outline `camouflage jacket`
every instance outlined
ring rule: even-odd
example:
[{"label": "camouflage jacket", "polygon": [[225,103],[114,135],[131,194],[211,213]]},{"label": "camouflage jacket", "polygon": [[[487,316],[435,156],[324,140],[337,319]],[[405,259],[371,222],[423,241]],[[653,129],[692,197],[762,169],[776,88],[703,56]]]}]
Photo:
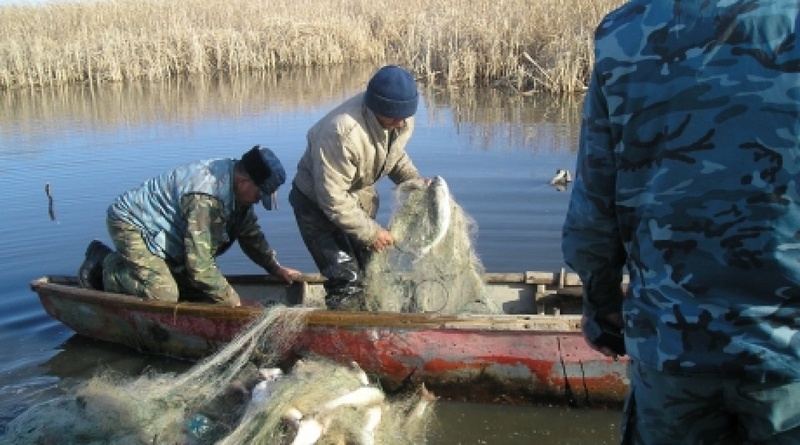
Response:
[{"label": "camouflage jacket", "polygon": [[275,271],[279,266],[275,253],[271,248],[259,226],[252,206],[241,206],[236,201],[233,190],[233,172],[237,159],[216,159],[188,164],[148,180],[139,187],[123,193],[108,209],[108,218],[125,222],[140,229],[143,239],[152,253],[166,260],[173,272],[180,274],[190,282],[192,287],[219,302],[238,303],[238,296],[217,267],[215,258],[222,254],[237,240],[244,253],[254,262],[269,272]]},{"label": "camouflage jacket", "polygon": [[[595,62],[585,103],[575,182],[563,232],[563,252],[567,263],[580,275],[585,285],[585,311],[601,314],[623,311],[628,355],[646,365],[674,374],[742,376],[760,381],[800,379],[800,101],[799,1],[721,1],[631,1],[607,16],[595,30]],[[631,275],[626,299],[619,290],[624,269]]]},{"label": "camouflage jacket", "polygon": [[230,214],[226,214],[220,200],[203,194],[187,194],[181,200],[182,214],[186,216],[187,226],[185,236],[185,273],[190,279],[193,287],[221,303],[238,301],[238,296],[217,267],[215,258],[221,255],[237,240],[243,252],[255,263],[271,273],[275,272],[280,266],[257,221],[253,206],[238,207]]}]

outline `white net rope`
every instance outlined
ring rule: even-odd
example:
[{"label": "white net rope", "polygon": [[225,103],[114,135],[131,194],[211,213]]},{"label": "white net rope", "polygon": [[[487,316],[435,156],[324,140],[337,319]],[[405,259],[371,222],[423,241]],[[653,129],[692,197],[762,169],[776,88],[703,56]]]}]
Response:
[{"label": "white net rope", "polygon": [[432,418],[429,406],[435,398],[422,387],[412,393],[395,395],[390,401],[380,388],[355,364],[346,366],[318,357],[308,357],[299,361],[287,373],[273,367],[292,345],[305,326],[308,310],[278,306],[268,310],[224,348],[180,375],[149,372],[134,379],[109,372],[101,373],[63,396],[32,407],[8,424],[5,443],[22,445],[47,443],[104,445],[151,444],[334,444],[345,443],[368,444],[407,444],[425,442],[425,431]]},{"label": "white net rope", "polygon": [[389,229],[396,242],[395,248],[374,254],[367,268],[365,284],[367,309],[400,312],[420,312],[446,314],[475,313],[502,313],[500,309],[487,298],[487,291],[483,276],[484,269],[473,248],[473,240],[477,231],[475,223],[452,198],[445,180],[437,176],[428,186],[422,180],[408,181],[398,186],[395,192],[395,207],[389,223]]}]

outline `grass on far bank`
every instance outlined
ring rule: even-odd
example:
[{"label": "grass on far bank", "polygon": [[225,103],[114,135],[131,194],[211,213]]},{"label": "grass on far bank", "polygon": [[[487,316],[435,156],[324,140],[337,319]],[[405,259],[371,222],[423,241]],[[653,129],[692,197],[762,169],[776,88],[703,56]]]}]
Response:
[{"label": "grass on far bank", "polygon": [[79,82],[118,82],[136,79],[160,80],[189,75],[227,75],[251,71],[276,70],[300,67],[344,65],[355,63],[398,63],[411,69],[421,81],[457,88],[485,86],[503,87],[524,94],[536,92],[563,93],[584,91],[592,61],[592,38],[595,27],[604,14],[621,4],[621,0],[408,0],[401,2],[377,0],[87,0],[72,2],[0,6],[0,89],[60,85]]}]

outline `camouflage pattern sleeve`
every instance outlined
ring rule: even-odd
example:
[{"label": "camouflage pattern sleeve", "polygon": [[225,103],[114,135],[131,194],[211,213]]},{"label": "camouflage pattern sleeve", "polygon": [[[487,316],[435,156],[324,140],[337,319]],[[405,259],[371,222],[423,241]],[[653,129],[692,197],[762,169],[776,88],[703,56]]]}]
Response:
[{"label": "camouflage pattern sleeve", "polygon": [[613,201],[616,170],[606,102],[598,90],[598,74],[594,73],[590,81],[592,85],[585,100],[575,181],[569,209],[565,221],[562,244],[565,261],[580,277],[584,285],[584,314],[601,316],[621,311],[622,299],[621,289],[625,252],[617,225],[615,205]]},{"label": "camouflage pattern sleeve", "polygon": [[[602,19],[595,32],[595,58],[584,108],[575,181],[561,241],[565,260],[586,282],[587,302],[599,311],[622,307],[628,356],[655,369],[677,373],[743,376],[762,381],[800,378],[800,199],[800,0],[758,0],[723,2],[686,2],[631,0]],[[631,278],[624,300],[617,291],[623,266]]]},{"label": "camouflage pattern sleeve", "polygon": [[255,263],[263,268],[270,273],[275,272],[280,266],[275,253],[271,248],[257,221],[258,220],[252,207],[244,214],[244,219],[240,226],[240,230],[237,236],[242,251]]},{"label": "camouflage pattern sleeve", "polygon": [[186,253],[186,259],[185,264],[187,276],[197,290],[202,292],[218,303],[234,306],[240,304],[240,298],[218,267],[215,258],[215,254],[223,242],[227,239],[224,212],[221,201],[204,194],[188,194],[181,199],[181,212],[187,223],[186,232],[184,236]]}]

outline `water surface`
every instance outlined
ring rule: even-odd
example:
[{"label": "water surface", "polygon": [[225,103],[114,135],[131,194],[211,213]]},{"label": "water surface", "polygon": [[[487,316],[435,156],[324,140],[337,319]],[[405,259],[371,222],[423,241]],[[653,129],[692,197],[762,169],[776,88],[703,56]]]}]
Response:
[{"label": "water surface", "polygon": [[[54,397],[106,367],[135,376],[147,368],[179,372],[188,364],[137,353],[122,347],[95,342],[78,336],[45,314],[28,282],[45,274],[75,274],[88,242],[95,237],[109,243],[104,221],[105,209],[117,195],[150,177],[192,160],[220,157],[238,157],[256,143],[271,147],[281,158],[291,179],[303,150],[307,128],[334,106],[363,88],[372,70],[340,70],[218,80],[184,80],[170,83],[71,87],[46,90],[0,92],[0,308],[0,435],[7,422],[31,405]],[[563,265],[560,250],[560,229],[569,195],[546,184],[558,168],[574,168],[580,98],[512,98],[488,91],[455,94],[424,88],[415,134],[407,148],[423,176],[444,176],[455,199],[477,223],[476,251],[488,272],[558,271]],[[544,406],[518,407],[449,402],[439,404],[430,444],[611,443],[616,441],[617,412]],[[260,222],[283,264],[308,272],[317,272],[299,237],[284,190],[280,191],[278,212],[258,211]],[[225,273],[261,273],[235,246],[219,263]],[[382,206],[378,220],[386,224],[391,207],[391,182],[381,183]],[[49,184],[52,202],[44,191]]]}]

